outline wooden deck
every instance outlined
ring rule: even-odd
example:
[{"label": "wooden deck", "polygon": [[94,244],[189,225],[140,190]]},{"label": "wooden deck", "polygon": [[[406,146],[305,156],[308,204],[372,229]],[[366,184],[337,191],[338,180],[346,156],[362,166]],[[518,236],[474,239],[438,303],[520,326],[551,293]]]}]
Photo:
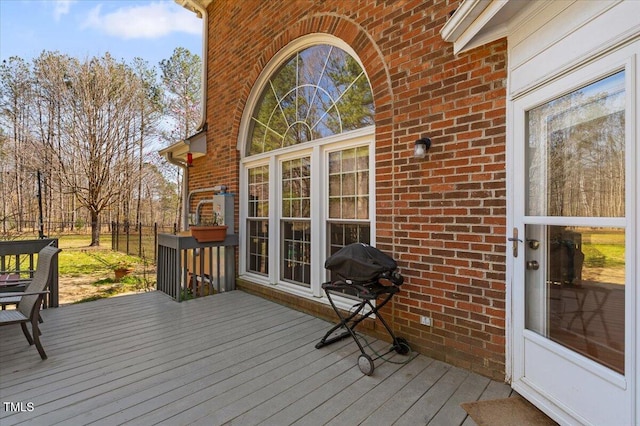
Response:
[{"label": "wooden deck", "polygon": [[[333,324],[240,291],[231,292],[178,303],[159,292],[118,297],[43,311],[42,340],[49,359],[43,362],[34,347],[29,347],[19,327],[1,327],[0,333],[0,424],[55,425],[116,424],[217,425],[221,424],[330,425],[474,425],[459,404],[467,401],[505,397],[511,394],[509,386],[420,355],[405,363],[406,357],[394,354],[389,361],[378,359],[373,376],[364,376],[357,367],[358,348],[350,338],[317,350],[315,344]],[[369,339],[376,350],[389,348],[387,343]]]}]

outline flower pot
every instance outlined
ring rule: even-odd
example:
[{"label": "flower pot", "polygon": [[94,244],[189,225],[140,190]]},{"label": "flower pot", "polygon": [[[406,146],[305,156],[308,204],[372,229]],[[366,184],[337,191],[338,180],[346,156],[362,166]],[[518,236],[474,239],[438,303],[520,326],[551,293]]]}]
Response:
[{"label": "flower pot", "polygon": [[200,243],[209,242],[217,242],[224,241],[226,237],[228,227],[225,225],[220,226],[194,226],[190,228],[192,236]]}]

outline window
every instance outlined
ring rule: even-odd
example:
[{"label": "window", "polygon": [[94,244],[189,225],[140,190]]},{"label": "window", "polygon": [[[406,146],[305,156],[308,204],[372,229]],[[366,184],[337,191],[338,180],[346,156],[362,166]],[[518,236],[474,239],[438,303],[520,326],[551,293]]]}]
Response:
[{"label": "window", "polygon": [[297,159],[282,161],[281,183],[282,223],[282,254],[281,279],[290,282],[310,286],[310,272],[311,232],[310,221],[311,213],[310,209],[311,203],[311,178],[310,157],[304,157]]},{"label": "window", "polygon": [[241,273],[257,282],[281,285],[283,289],[302,295],[322,296],[320,284],[328,279],[324,264],[326,258],[343,246],[355,242],[371,243],[373,207],[373,156],[374,112],[371,88],[362,67],[344,43],[331,39],[337,45],[304,43],[304,47],[284,49],[281,62],[270,63],[254,89],[243,121],[245,130],[242,185],[245,189],[240,212],[246,235],[244,251],[246,259],[240,259]]},{"label": "window", "polygon": [[369,151],[368,146],[357,147],[329,153],[328,158],[329,163],[328,172],[329,189],[328,193],[329,211],[329,227],[330,255],[347,245],[356,242],[370,243],[369,208]]},{"label": "window", "polygon": [[554,342],[623,374],[625,370],[625,306],[627,274],[627,244],[625,224],[626,206],[626,137],[625,126],[627,90],[625,84],[625,71],[620,71],[529,110],[526,114],[527,150],[526,212],[529,221],[526,225],[526,236],[531,241],[541,241],[544,249],[538,253],[528,250],[529,258],[538,255],[542,271],[534,269],[525,276],[526,295],[525,314],[525,327]]},{"label": "window", "polygon": [[247,269],[255,273],[264,275],[268,275],[268,228],[269,206],[269,171],[267,166],[257,166],[248,170],[248,198],[247,221]]},{"label": "window", "polygon": [[327,45],[318,45],[306,49],[293,55],[269,80],[252,117],[248,153],[252,155],[306,142],[373,125],[373,100],[369,83],[360,65],[342,49]]}]

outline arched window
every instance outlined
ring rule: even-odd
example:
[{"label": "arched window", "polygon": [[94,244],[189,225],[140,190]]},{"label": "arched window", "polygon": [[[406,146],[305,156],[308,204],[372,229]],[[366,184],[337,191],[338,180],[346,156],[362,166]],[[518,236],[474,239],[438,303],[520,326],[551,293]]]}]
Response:
[{"label": "arched window", "polygon": [[276,284],[299,295],[322,296],[320,284],[328,278],[323,263],[328,256],[345,245],[358,241],[371,243],[373,207],[374,104],[370,83],[361,65],[350,48],[341,41],[324,36],[312,37],[292,43],[268,64],[251,94],[241,127],[244,131],[241,179],[240,215],[241,249],[245,255],[240,257],[240,273],[246,278],[263,284]]},{"label": "arched window", "polygon": [[362,68],[356,60],[340,48],[329,45],[316,45],[297,52],[283,64],[269,80],[252,115],[248,154],[252,155],[331,136],[373,125],[373,100],[370,85]]}]

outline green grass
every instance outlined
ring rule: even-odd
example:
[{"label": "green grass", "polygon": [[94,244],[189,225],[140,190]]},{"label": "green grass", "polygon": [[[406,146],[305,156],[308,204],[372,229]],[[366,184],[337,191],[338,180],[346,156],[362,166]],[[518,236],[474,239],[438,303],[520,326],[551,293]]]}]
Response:
[{"label": "green grass", "polygon": [[[91,240],[90,234],[71,234],[69,235],[55,236],[51,238],[59,238],[59,246],[64,249],[65,248],[88,248]],[[111,234],[101,234],[100,237],[100,248],[111,248]]]},{"label": "green grass", "polygon": [[582,250],[585,255],[585,266],[603,268],[617,268],[624,267],[625,263],[625,236],[623,232],[613,232],[593,230],[584,232],[585,238],[582,246]]},{"label": "green grass", "polygon": [[[59,272],[61,279],[67,278],[87,277],[92,284],[98,289],[97,294],[91,296],[75,302],[80,303],[113,296],[124,292],[148,290],[154,286],[155,273],[149,272],[149,266],[144,264],[144,259],[111,250],[111,236],[101,236],[101,247],[90,247],[90,235],[67,235],[59,237],[59,246],[62,250],[58,256]],[[115,282],[114,266],[122,262],[130,264],[134,270],[132,274],[124,278],[119,282]]]},{"label": "green grass", "polygon": [[113,267],[109,265],[114,265],[120,262],[126,262],[134,265],[142,265],[143,261],[139,258],[121,253],[112,251],[109,249],[105,250],[90,248],[92,249],[66,249],[61,245],[62,251],[59,255],[59,273],[64,276],[76,277],[86,275],[92,275],[102,273],[111,275],[113,271]]},{"label": "green grass", "polygon": [[610,244],[584,244],[582,249],[585,256],[585,266],[606,268],[609,267],[619,267],[625,265],[625,252],[624,245]]}]

